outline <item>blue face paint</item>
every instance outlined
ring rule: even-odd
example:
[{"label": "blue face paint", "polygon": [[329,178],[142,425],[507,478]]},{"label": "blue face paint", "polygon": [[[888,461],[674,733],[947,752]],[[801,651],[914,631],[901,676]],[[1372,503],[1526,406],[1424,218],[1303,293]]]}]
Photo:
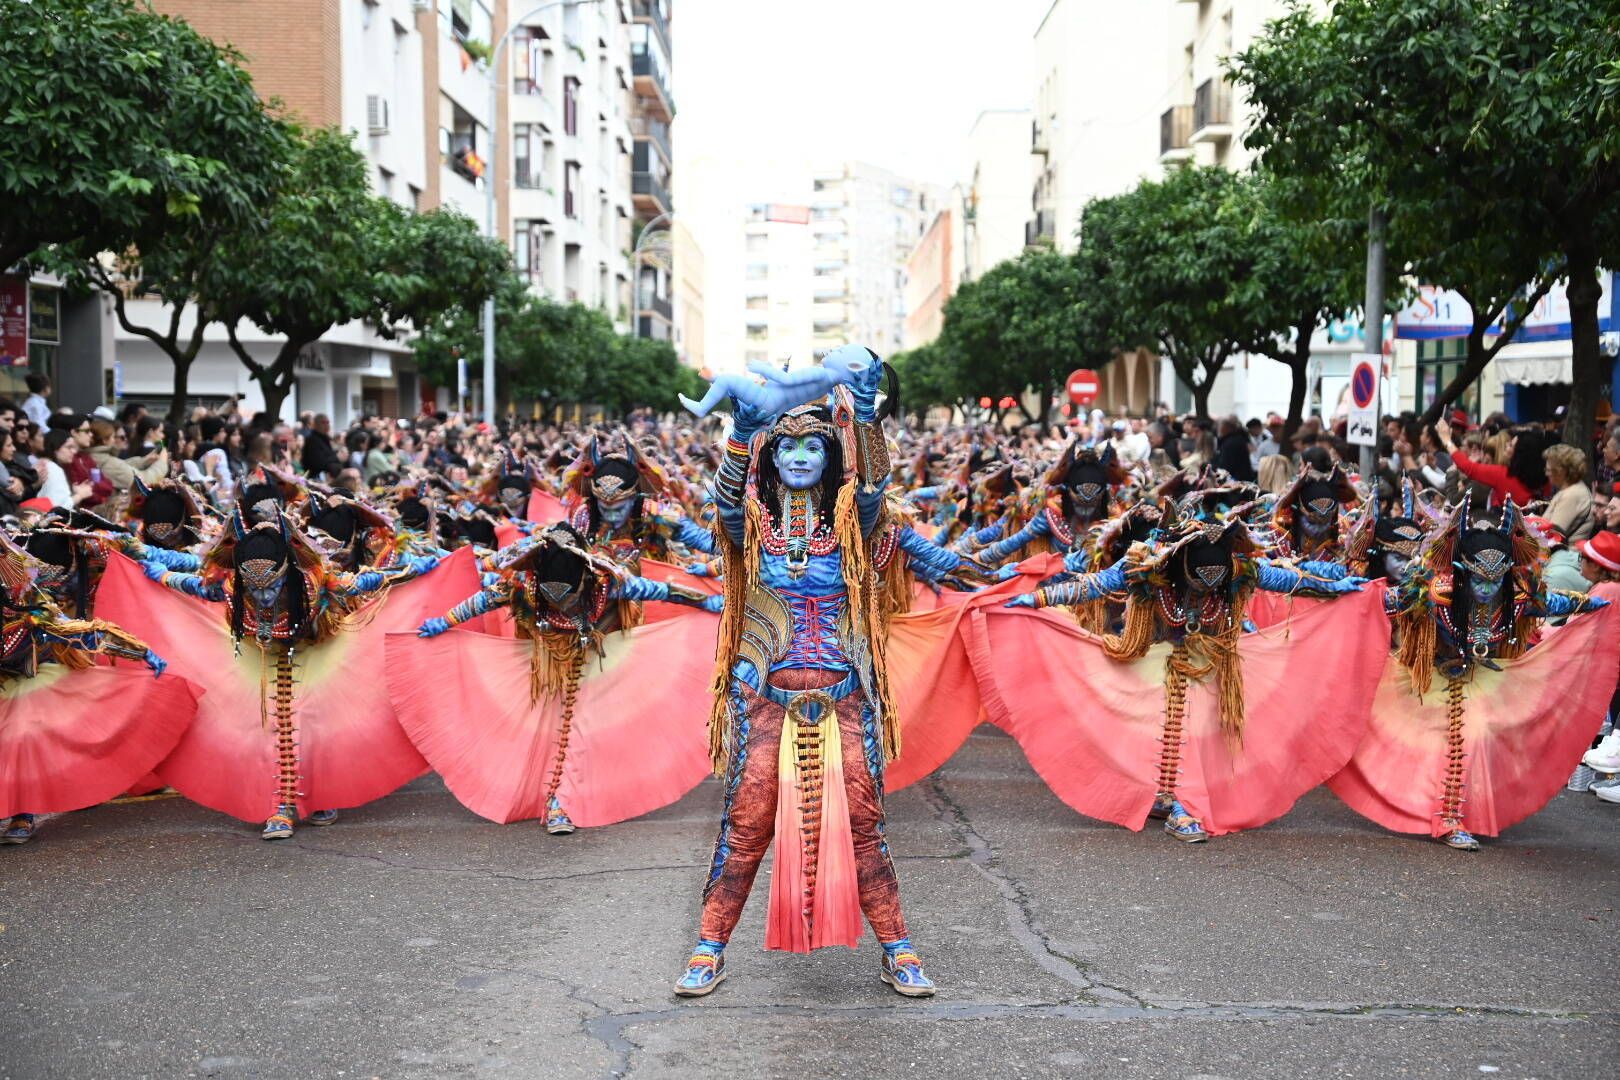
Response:
[{"label": "blue face paint", "polygon": [[250,589],[250,595],[257,609],[262,612],[272,610],[279,599],[283,589],[284,580],[279,580],[268,588]]},{"label": "blue face paint", "polygon": [[611,504],[598,499],[598,513],[601,521],[611,528],[616,530],[623,527],[631,515],[634,505],[635,499],[633,495]]},{"label": "blue face paint", "polygon": [[784,437],[776,443],[773,458],[783,485],[791,490],[805,490],[819,485],[826,468],[828,455],[826,441],[820,435],[809,435],[802,438]]},{"label": "blue face paint", "polygon": [[1469,585],[1472,598],[1476,605],[1484,606],[1493,603],[1502,589],[1502,580],[1492,581],[1476,576],[1471,576]]}]

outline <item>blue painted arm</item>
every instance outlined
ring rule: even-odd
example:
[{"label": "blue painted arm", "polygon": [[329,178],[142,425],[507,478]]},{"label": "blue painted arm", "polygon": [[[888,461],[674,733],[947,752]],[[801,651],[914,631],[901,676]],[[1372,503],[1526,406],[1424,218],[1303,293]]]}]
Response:
[{"label": "blue painted arm", "polygon": [[193,572],[201,568],[201,558],[188,552],[170,550],[147,545],[135,537],[130,536],[119,541],[117,545],[125,554],[141,562],[156,562],[173,571]]},{"label": "blue painted arm", "polygon": [[1306,560],[1297,564],[1300,570],[1304,573],[1312,576],[1329,580],[1339,580],[1349,576],[1348,568],[1340,564],[1321,560]]},{"label": "blue painted arm", "polygon": [[864,485],[858,485],[855,496],[856,506],[863,535],[869,536],[877,523],[885,503],[888,478],[884,479],[870,490]]},{"label": "blue painted arm", "polygon": [[997,566],[1013,555],[1021,551],[1034,540],[1048,533],[1049,527],[1045,513],[1038,515],[1020,531],[1012,536],[989,545],[979,552],[977,558],[983,566]]},{"label": "blue painted arm", "polygon": [[1257,584],[1263,590],[1282,593],[1301,593],[1309,595],[1326,596],[1357,592],[1365,579],[1350,577],[1331,580],[1300,572],[1290,568],[1262,560],[1258,565]]},{"label": "blue painted arm", "polygon": [[1067,573],[1085,573],[1089,571],[1091,560],[1091,550],[1085,545],[1079,545],[1067,554],[1064,558],[1064,566]]},{"label": "blue painted arm", "polygon": [[910,561],[911,567],[916,576],[928,582],[936,582],[942,577],[958,569],[963,561],[961,556],[936,544],[907,526],[900,531],[898,545]]},{"label": "blue painted arm", "polygon": [[710,555],[716,554],[716,545],[711,531],[699,525],[683,515],[676,515],[671,522],[671,531],[674,539],[692,551]]},{"label": "blue painted arm", "polygon": [[1560,590],[1545,589],[1536,597],[1535,612],[1540,617],[1560,617],[1595,610],[1608,605],[1608,601],[1595,597],[1585,596]]},{"label": "blue painted arm", "polygon": [[922,503],[932,501],[939,498],[943,489],[943,485],[936,484],[915,488],[907,493],[907,498],[914,503]]},{"label": "blue painted arm", "polygon": [[1099,599],[1125,591],[1127,583],[1127,562],[1123,559],[1103,571],[1084,575],[1039,589],[1034,592],[1013,598],[1006,606],[1048,607],[1075,604]]},{"label": "blue painted arm", "polygon": [[418,635],[425,638],[438,636],[453,627],[492,610],[505,606],[511,602],[511,587],[503,580],[489,586],[453,607],[445,616],[431,618],[425,621],[418,630]]},{"label": "blue painted arm", "polygon": [[670,590],[666,583],[631,575],[619,579],[611,590],[611,595],[620,599],[643,602],[650,601],[664,601],[670,599]]},{"label": "blue painted arm", "polygon": [[197,598],[214,601],[221,601],[226,598],[221,584],[207,582],[201,577],[194,574],[172,571],[161,563],[153,561],[141,563],[145,576],[163,586]]}]

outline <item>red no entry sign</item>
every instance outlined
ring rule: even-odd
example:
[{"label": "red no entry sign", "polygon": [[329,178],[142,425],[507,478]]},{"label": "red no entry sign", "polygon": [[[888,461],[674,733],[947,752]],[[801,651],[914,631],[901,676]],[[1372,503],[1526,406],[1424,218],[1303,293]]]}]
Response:
[{"label": "red no entry sign", "polygon": [[1079,369],[1069,374],[1067,382],[1067,391],[1070,398],[1076,405],[1085,406],[1090,405],[1100,393],[1100,382],[1095,372],[1088,369]]},{"label": "red no entry sign", "polygon": [[1371,363],[1362,360],[1354,367],[1350,383],[1351,395],[1357,408],[1363,409],[1372,408],[1378,391],[1377,375]]}]

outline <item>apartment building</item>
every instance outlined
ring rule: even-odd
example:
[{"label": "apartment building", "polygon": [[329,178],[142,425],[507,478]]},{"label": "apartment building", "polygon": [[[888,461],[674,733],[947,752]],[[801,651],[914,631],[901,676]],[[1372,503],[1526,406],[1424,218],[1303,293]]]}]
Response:
[{"label": "apartment building", "polygon": [[1171,27],[1185,21],[1173,0],[1146,0],[1125,4],[1103,0],[1054,0],[1035,32],[1036,82],[1028,139],[1033,164],[1024,237],[1025,244],[1052,243],[1062,250],[1073,250],[1082,208],[1089,199],[1121,193],[1157,171],[1156,107],[1168,84],[1167,42]]},{"label": "apartment building", "polygon": [[[674,219],[672,126],[676,113],[671,88],[672,63],[671,0],[634,0],[630,39],[630,57],[633,80],[633,167],[631,187],[636,233],[665,228]],[[635,269],[637,281],[636,335],[673,341],[677,334],[674,306],[675,276],[680,273],[678,253],[673,259],[643,259]],[[698,290],[701,294],[702,267],[698,267]]]},{"label": "apartment building", "polygon": [[944,306],[954,292],[959,279],[963,245],[964,189],[953,186],[945,206],[937,213],[908,258],[903,296],[906,312],[902,345],[906,350],[930,343],[939,336],[943,323]]},{"label": "apartment building", "polygon": [[971,173],[961,197],[961,244],[957,276],[959,280],[975,280],[1002,261],[1016,257],[1025,247],[1025,230],[1031,203],[1030,173],[1027,152],[1030,145],[1032,113],[1029,109],[996,109],[981,111],[967,137]]},{"label": "apartment building", "polygon": [[510,77],[508,109],[511,184],[506,199],[506,225],[516,267],[538,293],[563,302],[581,302],[605,312],[624,330],[630,322],[630,261],[634,226],[630,195],[632,160],[631,124],[635,109],[630,70],[633,27],[628,4],[620,2],[550,8],[534,15],[519,9],[539,6],[528,0],[510,0],[515,20],[507,48]]},{"label": "apartment building", "polygon": [[707,353],[705,311],[706,272],[703,253],[694,235],[684,222],[678,220],[673,223],[671,244],[675,272],[674,281],[674,346],[682,363],[701,372],[707,368]]}]

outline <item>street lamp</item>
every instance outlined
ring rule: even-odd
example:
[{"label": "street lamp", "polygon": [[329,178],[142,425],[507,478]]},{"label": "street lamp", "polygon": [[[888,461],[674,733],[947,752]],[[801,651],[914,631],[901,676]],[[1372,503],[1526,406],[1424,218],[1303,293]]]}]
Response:
[{"label": "street lamp", "polygon": [[653,233],[656,226],[663,224],[668,232],[668,224],[672,217],[672,211],[666,211],[658,215],[646,223],[641,230],[631,254],[632,278],[632,302],[631,337],[640,337],[639,322],[640,267],[645,242]]},{"label": "street lamp", "polygon": [[[485,185],[485,235],[493,240],[498,235],[495,228],[496,206],[495,182],[496,178],[498,146],[506,132],[499,131],[498,98],[502,75],[501,62],[504,50],[511,36],[526,20],[553,8],[565,8],[597,4],[602,0],[547,0],[515,19],[494,45],[491,52],[488,75],[489,91],[488,113],[491,135],[487,160],[487,179]],[[485,421],[493,426],[496,421],[495,342],[496,305],[493,295],[485,301],[483,316],[483,401]]]}]

